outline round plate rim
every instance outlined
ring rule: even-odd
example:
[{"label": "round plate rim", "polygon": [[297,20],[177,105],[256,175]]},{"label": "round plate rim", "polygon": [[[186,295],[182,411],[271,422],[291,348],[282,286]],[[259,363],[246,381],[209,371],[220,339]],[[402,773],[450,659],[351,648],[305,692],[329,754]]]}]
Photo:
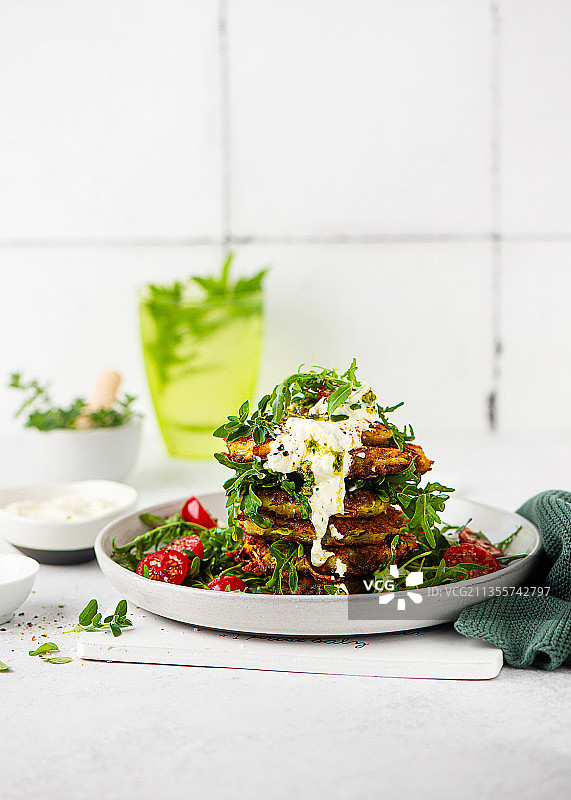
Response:
[{"label": "round plate rim", "polygon": [[[111,530],[130,518],[137,519],[141,513],[172,513],[184,503],[188,495],[173,500],[156,503],[142,509],[129,512],[113,520],[102,529],[96,538],[94,548],[99,567],[103,570],[102,560],[108,569],[119,570],[120,574],[127,573],[134,580],[148,589],[148,579],[138,575],[113,561],[104,548],[103,543],[108,536]],[[238,602],[285,604],[297,605],[302,601],[307,603],[338,602],[347,602],[347,595],[275,595],[235,592],[211,592],[213,602],[224,602],[221,598]],[[529,553],[523,558],[513,562],[500,571],[504,577],[511,571],[528,560],[536,557],[542,548],[540,535],[536,526],[526,518],[515,512],[508,511],[463,497],[455,497],[449,502],[464,502],[495,513],[517,518],[531,530],[535,537],[535,542]],[[179,595],[183,597],[203,596],[206,589],[158,583],[156,587],[161,587],[161,592],[168,590],[175,596]],[[499,573],[495,572],[480,577],[445,585],[450,587],[459,585],[466,586],[478,586],[493,582]],[[201,502],[213,498],[221,499],[225,492],[219,491],[203,492],[196,495]],[[371,598],[371,594],[364,593],[351,595],[352,600],[359,598]],[[431,587],[427,587],[415,591],[427,594]],[[395,597],[402,593],[395,591]],[[407,592],[402,590],[403,595]]]}]

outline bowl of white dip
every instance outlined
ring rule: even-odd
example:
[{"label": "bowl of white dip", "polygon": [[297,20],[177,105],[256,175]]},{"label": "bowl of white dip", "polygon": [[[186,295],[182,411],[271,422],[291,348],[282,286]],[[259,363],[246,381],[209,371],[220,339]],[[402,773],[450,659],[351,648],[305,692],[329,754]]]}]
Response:
[{"label": "bowl of white dip", "polygon": [[98,534],[109,522],[134,509],[138,499],[138,492],[132,487],[118,482],[103,480],[86,480],[66,483],[37,484],[0,490],[0,536],[27,556],[31,557],[44,564],[68,564],[86,561],[94,557],[93,545]]}]

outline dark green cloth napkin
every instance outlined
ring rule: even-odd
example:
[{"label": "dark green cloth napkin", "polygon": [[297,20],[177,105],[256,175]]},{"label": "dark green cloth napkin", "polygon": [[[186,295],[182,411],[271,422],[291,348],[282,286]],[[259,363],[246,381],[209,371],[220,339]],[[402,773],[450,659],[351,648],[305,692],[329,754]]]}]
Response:
[{"label": "dark green cloth napkin", "polygon": [[571,493],[563,490],[550,490],[536,495],[518,509],[518,513],[536,525],[540,533],[544,550],[537,568],[527,581],[527,585],[551,587],[548,595],[530,594],[526,596],[515,595],[488,600],[464,610],[455,623],[456,630],[465,636],[483,639],[501,648],[508,663],[515,667],[536,667],[554,669],[563,664],[571,665]]}]

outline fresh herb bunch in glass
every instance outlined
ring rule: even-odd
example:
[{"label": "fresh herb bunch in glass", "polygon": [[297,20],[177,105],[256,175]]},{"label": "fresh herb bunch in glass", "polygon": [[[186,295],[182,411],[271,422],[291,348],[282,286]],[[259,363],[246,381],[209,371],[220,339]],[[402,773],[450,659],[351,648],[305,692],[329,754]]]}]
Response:
[{"label": "fresh herb bunch in glass", "polygon": [[141,294],[140,311],[143,352],[149,384],[160,428],[168,450],[174,455],[192,458],[211,457],[218,447],[212,435],[220,420],[246,397],[251,398],[254,391],[261,351],[263,324],[263,280],[267,270],[262,270],[252,277],[232,280],[230,273],[233,257],[230,253],[218,277],[192,277],[187,281],[167,286],[147,285]]}]

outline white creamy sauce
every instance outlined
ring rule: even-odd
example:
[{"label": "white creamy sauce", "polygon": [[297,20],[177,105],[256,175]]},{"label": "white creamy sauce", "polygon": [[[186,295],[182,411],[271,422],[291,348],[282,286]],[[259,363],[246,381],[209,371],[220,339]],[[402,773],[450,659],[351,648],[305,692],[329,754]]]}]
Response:
[{"label": "white creamy sauce", "polygon": [[347,565],[338,558],[336,559],[335,572],[339,577],[342,577],[346,574],[347,570]]},{"label": "white creamy sauce", "polygon": [[[316,532],[311,551],[311,563],[317,567],[322,566],[333,553],[323,549],[322,541],[328,527],[330,516],[344,512],[345,482],[352,460],[351,450],[360,446],[362,433],[373,422],[378,420],[377,414],[362,402],[362,398],[371,388],[364,383],[359,389],[355,390],[345,403],[336,410],[336,415],[346,415],[349,419],[335,422],[327,419],[327,401],[324,397],[310,409],[307,417],[288,417],[282,426],[282,430],[273,443],[267,459],[267,467],[276,472],[284,474],[300,472],[312,483],[312,492],[308,499],[311,510],[311,520]],[[349,406],[357,404],[358,408],[352,410]]]},{"label": "white creamy sauce", "polygon": [[115,503],[102,498],[87,498],[80,495],[70,494],[56,497],[43,501],[35,501],[30,499],[12,502],[3,507],[4,512],[22,517],[39,520],[64,522],[90,519],[106,513],[116,507]]},{"label": "white creamy sauce", "polygon": [[329,526],[329,530],[330,534],[334,539],[338,540],[342,540],[343,536],[332,523]]}]

